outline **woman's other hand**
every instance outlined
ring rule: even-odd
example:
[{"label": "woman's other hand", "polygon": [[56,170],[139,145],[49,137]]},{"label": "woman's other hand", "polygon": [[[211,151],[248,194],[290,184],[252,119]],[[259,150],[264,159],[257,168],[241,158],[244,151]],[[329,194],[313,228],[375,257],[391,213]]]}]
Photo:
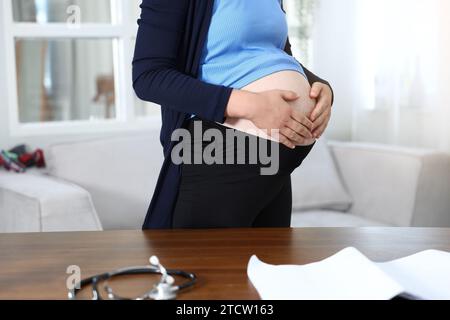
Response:
[{"label": "woman's other hand", "polygon": [[312,99],[316,99],[317,103],[311,115],[310,120],[313,122],[312,133],[315,139],[319,139],[323,134],[327,128],[332,114],[332,107],[333,93],[331,89],[328,85],[321,83],[317,82],[313,84],[311,89],[310,96]]}]

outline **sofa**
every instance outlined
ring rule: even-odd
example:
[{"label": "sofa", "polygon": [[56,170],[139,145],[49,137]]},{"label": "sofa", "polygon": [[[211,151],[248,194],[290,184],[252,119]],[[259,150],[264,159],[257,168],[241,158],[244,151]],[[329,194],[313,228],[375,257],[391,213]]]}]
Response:
[{"label": "sofa", "polygon": [[[47,166],[45,171],[31,171],[25,174],[15,174],[0,170],[0,232],[88,231],[93,230],[140,229],[156,184],[163,158],[157,132],[144,132],[137,134],[103,139],[52,145],[46,148]],[[302,166],[292,175],[293,189],[293,204],[292,227],[363,227],[380,226],[403,227],[450,227],[450,155],[429,150],[421,150],[369,144],[320,140]]]}]

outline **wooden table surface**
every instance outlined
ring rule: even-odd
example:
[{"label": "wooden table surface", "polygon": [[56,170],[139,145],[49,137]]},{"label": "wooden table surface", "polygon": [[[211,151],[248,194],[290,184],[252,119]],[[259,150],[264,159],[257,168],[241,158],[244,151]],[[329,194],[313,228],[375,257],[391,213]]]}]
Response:
[{"label": "wooden table surface", "polygon": [[[0,299],[66,299],[67,293],[66,287],[67,269],[68,265],[78,265],[81,269],[83,277],[113,270],[120,267],[147,264],[149,256],[157,254],[166,267],[186,270],[196,273],[199,279],[194,289],[178,296],[182,299],[259,299],[258,295],[246,274],[246,267],[250,257],[255,254],[269,264],[304,264],[319,261],[349,246],[355,247],[375,261],[385,261],[413,254],[426,249],[433,249],[450,251],[450,229],[422,229],[376,228],[350,229],[337,228],[333,229],[259,229],[188,231],[126,231],[0,235]],[[148,288],[148,279],[137,277],[127,281],[119,280],[114,283],[120,294],[131,294],[145,292]]]}]

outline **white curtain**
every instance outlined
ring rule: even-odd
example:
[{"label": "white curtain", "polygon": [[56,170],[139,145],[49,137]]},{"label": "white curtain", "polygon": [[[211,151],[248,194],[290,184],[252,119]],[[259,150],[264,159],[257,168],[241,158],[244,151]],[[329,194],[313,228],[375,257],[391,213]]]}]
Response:
[{"label": "white curtain", "polygon": [[438,78],[437,67],[438,23],[437,19],[438,1],[430,0],[360,0],[357,4],[357,29],[356,38],[358,81],[359,102],[354,112],[353,138],[358,140],[415,146],[424,146],[436,147],[427,133],[439,112],[436,100],[438,96],[437,87]]},{"label": "white curtain", "polygon": [[450,25],[446,16],[450,9],[450,0],[317,0],[320,4],[314,39],[315,47],[314,70],[331,81],[336,90],[335,117],[328,133],[330,138],[428,148],[450,152],[450,81],[449,77],[450,71]]}]

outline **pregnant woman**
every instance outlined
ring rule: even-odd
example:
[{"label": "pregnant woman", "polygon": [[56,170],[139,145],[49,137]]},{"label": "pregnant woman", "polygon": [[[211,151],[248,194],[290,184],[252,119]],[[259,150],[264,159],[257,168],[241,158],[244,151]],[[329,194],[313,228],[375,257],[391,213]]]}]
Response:
[{"label": "pregnant woman", "polygon": [[[308,155],[317,139],[327,127],[331,112],[332,92],[328,84],[310,72],[291,56],[287,33],[286,17],[279,0],[144,0],[141,6],[142,10],[133,64],[133,84],[138,97],[162,105],[162,121],[161,140],[164,148],[165,160],[143,228],[290,227],[292,200],[290,175]],[[222,160],[230,154],[244,152],[246,161],[252,157],[253,148],[238,149],[226,139],[230,130],[237,136],[257,139],[259,145],[266,143],[272,154],[276,154],[279,168],[274,175],[261,175],[262,161],[258,158],[257,163],[231,164],[223,162],[214,164],[199,163],[176,165],[171,156],[174,145],[172,134],[176,129],[186,128],[192,136],[191,158],[196,158],[198,150],[202,152],[208,144],[196,135],[198,125],[203,133],[212,128],[224,137]]]}]

